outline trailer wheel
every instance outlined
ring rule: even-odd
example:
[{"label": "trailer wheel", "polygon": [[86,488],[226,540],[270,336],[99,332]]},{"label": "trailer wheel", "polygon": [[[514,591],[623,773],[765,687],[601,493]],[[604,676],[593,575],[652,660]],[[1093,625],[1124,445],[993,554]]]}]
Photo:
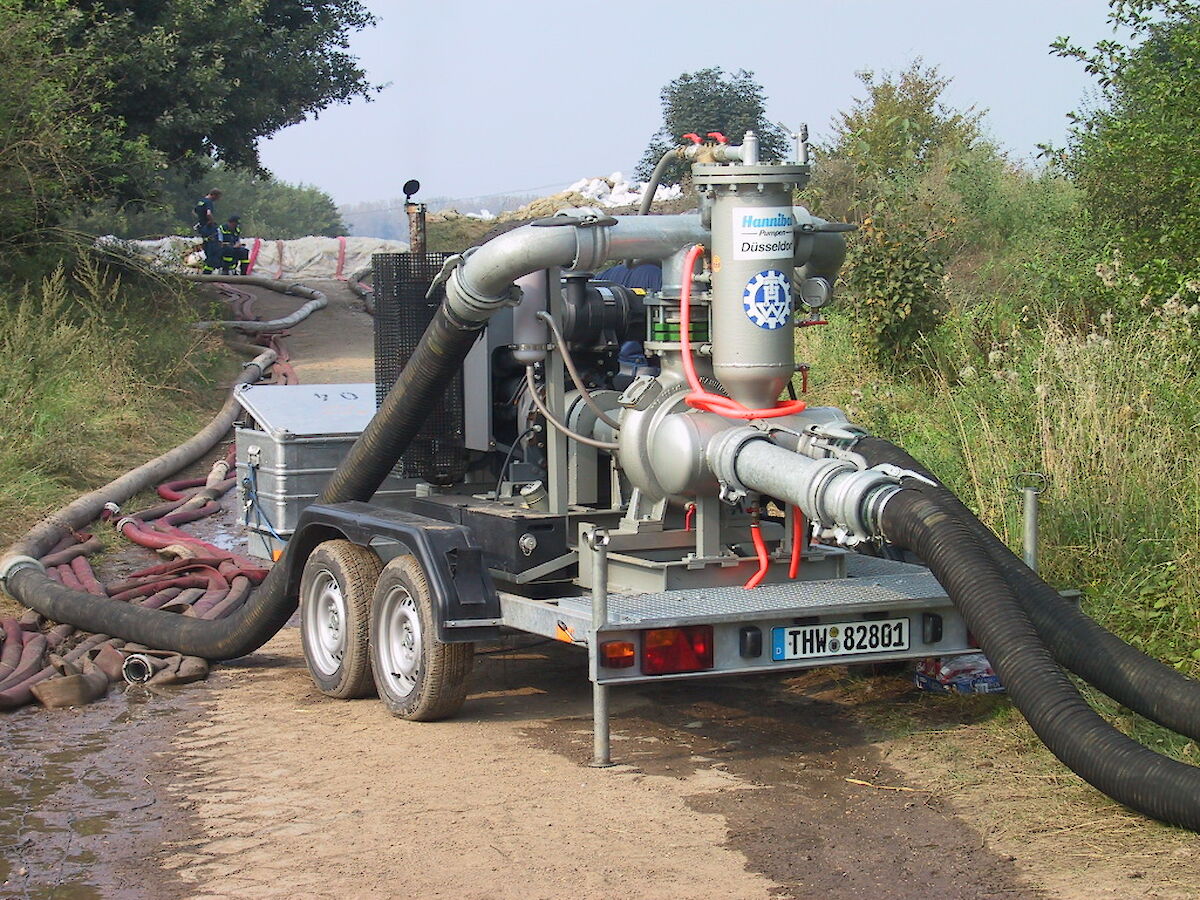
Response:
[{"label": "trailer wheel", "polygon": [[306,662],[314,683],[325,694],[342,700],[370,696],[374,691],[368,647],[369,605],[383,564],[376,554],[345,540],[331,540],[318,545],[307,559],[300,584],[300,617],[302,645]]},{"label": "trailer wheel", "polygon": [[419,562],[411,556],[400,556],[388,563],[379,577],[372,603],[370,638],[370,657],[379,696],[392,713],[402,718],[420,721],[431,721],[450,717],[458,711],[466,697],[466,683],[474,660],[474,645],[470,643],[445,643],[437,639],[436,608],[428,580]]}]

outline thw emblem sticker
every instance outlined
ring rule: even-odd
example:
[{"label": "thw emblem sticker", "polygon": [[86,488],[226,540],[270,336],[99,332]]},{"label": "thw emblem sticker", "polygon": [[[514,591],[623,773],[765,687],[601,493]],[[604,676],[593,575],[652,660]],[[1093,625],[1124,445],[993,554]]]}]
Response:
[{"label": "thw emblem sticker", "polygon": [[744,291],[743,305],[746,315],[755,325],[768,330],[777,329],[787,324],[791,311],[791,294],[789,277],[781,270],[763,270],[749,280]]}]

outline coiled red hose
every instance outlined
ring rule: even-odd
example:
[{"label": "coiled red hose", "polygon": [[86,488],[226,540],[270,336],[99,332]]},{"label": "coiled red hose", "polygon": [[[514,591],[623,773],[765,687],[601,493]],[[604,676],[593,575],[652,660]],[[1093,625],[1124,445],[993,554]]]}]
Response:
[{"label": "coiled red hose", "polygon": [[692,276],[697,258],[704,253],[704,245],[696,244],[688,251],[683,264],[684,275],[680,293],[680,340],[682,347],[682,361],[686,377],[692,390],[684,399],[689,406],[729,418],[745,420],[765,418],[774,418],[798,413],[806,409],[806,403],[800,400],[777,403],[775,407],[764,409],[750,409],[730,397],[705,391],[695,371],[690,338],[690,300]]}]

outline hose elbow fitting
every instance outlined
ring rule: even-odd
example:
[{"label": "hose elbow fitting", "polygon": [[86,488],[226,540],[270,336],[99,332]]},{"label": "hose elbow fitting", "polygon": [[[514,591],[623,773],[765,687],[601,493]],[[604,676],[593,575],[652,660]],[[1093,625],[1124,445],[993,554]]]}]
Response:
[{"label": "hose elbow fitting", "polygon": [[462,271],[461,267],[452,272],[446,283],[446,304],[451,314],[458,320],[464,323],[475,324],[486,322],[502,307],[514,303],[514,298],[519,301],[519,293],[515,293],[512,287],[498,295],[491,295],[473,290],[461,275]]}]

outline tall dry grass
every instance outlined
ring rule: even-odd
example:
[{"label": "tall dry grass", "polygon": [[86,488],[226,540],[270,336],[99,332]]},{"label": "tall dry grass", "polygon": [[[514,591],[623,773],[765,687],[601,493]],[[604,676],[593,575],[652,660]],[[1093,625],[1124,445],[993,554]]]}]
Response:
[{"label": "tall dry grass", "polygon": [[120,276],[99,262],[81,259],[70,272],[60,267],[38,283],[0,289],[0,546],[22,533],[38,515],[145,460],[190,433],[198,425],[207,397],[195,390],[209,384],[214,360],[212,338],[202,336],[189,327],[198,317],[181,285],[137,275]]},{"label": "tall dry grass", "polygon": [[803,335],[802,354],[814,361],[818,401],[844,406],[863,424],[920,457],[1015,549],[1021,534],[1021,497],[1014,480],[1020,472],[1039,471],[1050,479],[1042,510],[1043,572],[1061,586],[1084,587],[1088,611],[1133,643],[1186,671],[1200,674],[1200,394],[1194,388],[1200,352],[1188,327],[1158,318],[1120,326],[1109,323],[1085,333],[1053,315],[1010,329],[1002,340],[980,347],[978,324],[992,313],[982,307],[952,315],[923,350],[927,365],[908,379],[888,378],[856,359],[836,324],[824,333]]}]

